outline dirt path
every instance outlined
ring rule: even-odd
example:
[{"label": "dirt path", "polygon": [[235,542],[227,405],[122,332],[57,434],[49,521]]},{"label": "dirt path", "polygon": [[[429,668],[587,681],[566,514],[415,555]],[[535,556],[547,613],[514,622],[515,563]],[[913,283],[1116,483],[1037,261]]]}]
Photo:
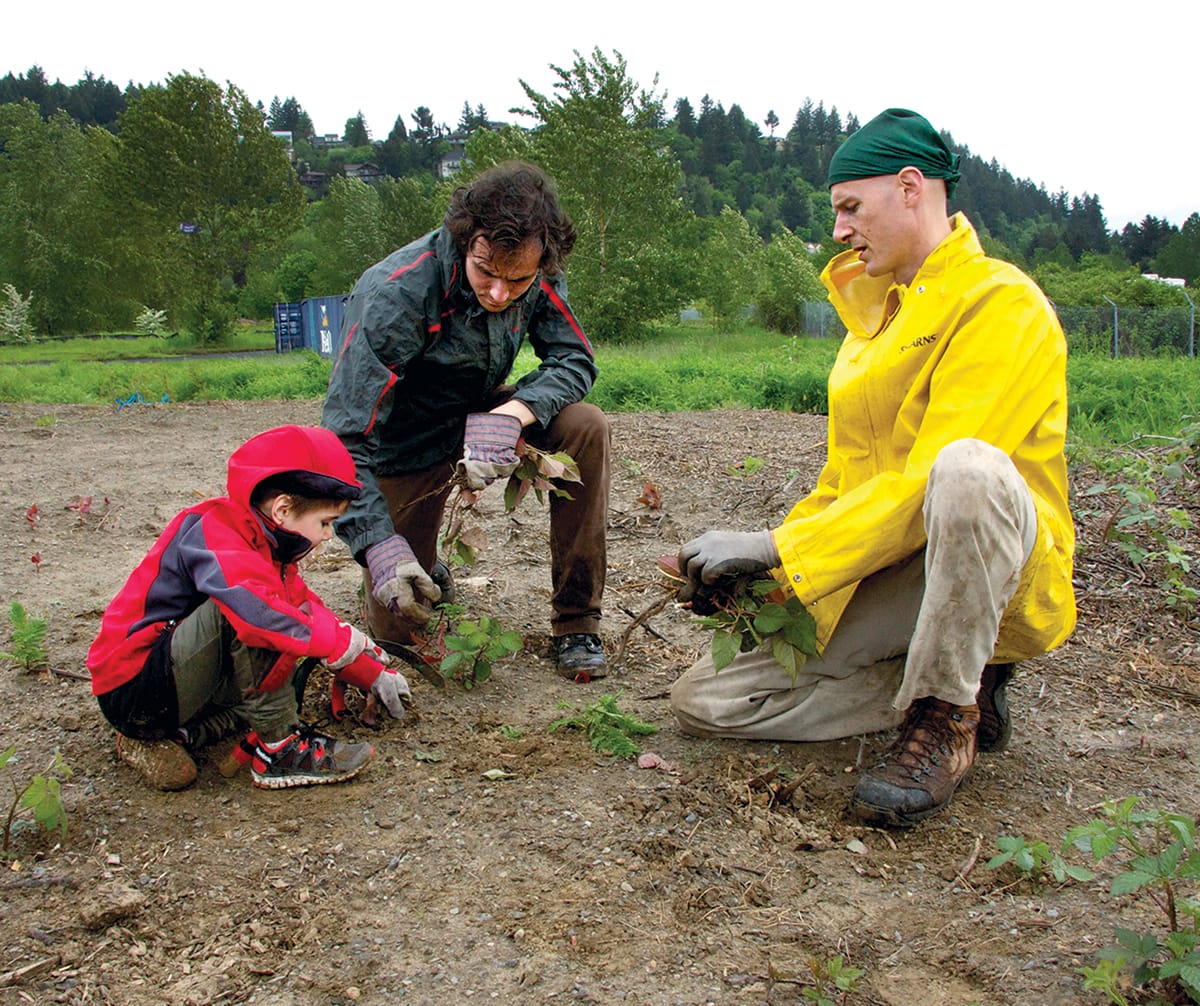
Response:
[{"label": "dirt path", "polygon": [[[496,496],[482,520],[491,545],[458,581],[468,606],[526,634],[528,647],[473,693],[412,679],[420,717],[376,731],[344,728],[376,744],[376,763],[354,784],[269,793],[215,771],[220,748],[203,761],[198,785],[177,795],[147,791],[120,762],[85,681],[0,671],[0,748],[16,744],[21,778],[44,766],[57,746],[76,773],[63,788],[72,823],[60,846],[26,827],[13,840],[19,861],[0,876],[0,1003],[255,1004],[554,1002],[674,1004],[800,1002],[810,963],[841,955],[866,972],[851,1004],[913,1005],[1100,1003],[1076,974],[1139,908],[1107,896],[1107,882],[1037,887],[983,867],[1002,832],[1055,841],[1106,798],[1140,792],[1155,806],[1195,810],[1199,790],[1193,763],[1200,696],[1200,632],[1176,619],[1081,525],[1081,631],[1060,651],[1022,665],[1012,699],[1018,726],[1008,754],[983,758],[948,813],[906,834],[863,829],[844,816],[855,773],[888,743],[885,735],[810,746],[695,741],[680,734],[668,712],[665,689],[707,642],[681,611],[669,609],[632,634],[623,673],[587,687],[558,680],[547,657],[546,517],[532,500],[506,517]],[[180,507],[222,490],[226,455],[249,435],[282,422],[317,422],[319,402],[113,408],[10,406],[0,416],[0,648],[7,648],[11,601],[47,619],[53,668],[78,673],[104,606],[160,529]],[[653,559],[707,526],[764,527],[812,486],[824,451],[822,417],[728,412],[614,416],[616,454],[606,635],[612,647],[632,618],[658,595]],[[546,729],[570,705],[618,690],[621,705],[661,728],[646,744],[674,768],[653,771],[593,754],[578,733]],[[305,576],[336,611],[354,613],[359,575],[340,544],[311,561]],[[803,777],[790,802],[777,805],[755,779],[774,768],[777,780]],[[661,512],[636,502],[648,479],[662,490]],[[327,719],[326,695],[310,688],[307,716]],[[734,467],[751,455],[765,462],[751,477]],[[512,777],[492,782],[482,774],[498,767]]]}]

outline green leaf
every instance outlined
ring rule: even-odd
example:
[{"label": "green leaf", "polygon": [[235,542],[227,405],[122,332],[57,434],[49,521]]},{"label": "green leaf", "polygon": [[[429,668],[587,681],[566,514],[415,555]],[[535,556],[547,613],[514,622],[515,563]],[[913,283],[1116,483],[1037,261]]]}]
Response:
[{"label": "green leaf", "polygon": [[1113,896],[1118,896],[1130,893],[1155,881],[1153,875],[1139,871],[1130,870],[1117,875],[1113,880],[1110,891]]},{"label": "green leaf", "polygon": [[513,630],[510,630],[497,637],[497,641],[509,652],[515,653],[521,650],[524,645],[524,640],[521,634]]},{"label": "green leaf", "polygon": [[718,631],[713,634],[711,646],[711,654],[715,671],[719,671],[731,664],[741,648],[741,637],[736,637],[726,632]]},{"label": "green leaf", "polygon": [[19,805],[23,808],[31,809],[36,822],[48,831],[58,830],[64,836],[67,829],[67,817],[66,810],[61,800],[59,779],[34,776],[22,795]]},{"label": "green leaf", "polygon": [[799,652],[781,636],[774,636],[771,640],[772,655],[775,661],[786,670],[793,681],[797,679],[806,661],[805,655]]},{"label": "green leaf", "polygon": [[754,619],[755,629],[764,636],[777,632],[789,618],[788,613],[783,605],[775,602],[768,602],[761,607]]}]

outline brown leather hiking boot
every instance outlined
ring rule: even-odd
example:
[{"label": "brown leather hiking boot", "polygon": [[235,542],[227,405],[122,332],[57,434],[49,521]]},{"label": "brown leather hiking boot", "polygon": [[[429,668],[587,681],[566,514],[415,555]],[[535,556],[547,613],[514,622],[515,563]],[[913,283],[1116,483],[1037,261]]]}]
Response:
[{"label": "brown leather hiking boot", "polygon": [[1007,686],[1014,673],[1015,663],[985,665],[976,701],[980,711],[980,721],[977,733],[977,750],[981,752],[1003,752],[1007,747],[1011,737],[1011,721],[1007,701]]},{"label": "brown leather hiking boot", "polygon": [[980,714],[978,705],[958,706],[930,697],[914,703],[900,729],[899,735],[877,766],[866,773],[855,787],[851,807],[853,813],[868,823],[900,827],[909,827],[939,811],[946,806],[974,763]]},{"label": "brown leather hiking boot", "polygon": [[118,733],[116,737],[116,749],[119,757],[138,771],[149,784],[162,791],[173,791],[185,788],[196,780],[197,768],[191,756],[180,744],[170,740],[145,741],[129,737]]}]

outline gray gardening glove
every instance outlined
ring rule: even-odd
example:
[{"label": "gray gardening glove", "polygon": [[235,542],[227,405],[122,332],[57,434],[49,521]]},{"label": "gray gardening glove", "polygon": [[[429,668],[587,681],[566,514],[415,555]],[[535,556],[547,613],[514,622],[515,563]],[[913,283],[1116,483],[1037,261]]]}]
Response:
[{"label": "gray gardening glove", "polygon": [[411,689],[405,677],[401,674],[386,668],[376,677],[369,690],[378,698],[393,718],[399,720],[404,718],[406,705],[412,705]]},{"label": "gray gardening glove", "polygon": [[496,479],[508,477],[519,467],[520,461],[515,452],[522,428],[521,421],[517,417],[499,413],[472,413],[466,417],[463,457],[457,462],[456,471],[462,476],[470,490],[481,490]]},{"label": "gray gardening glove", "polygon": [[432,605],[441,599],[441,591],[416,559],[411,547],[405,538],[399,535],[393,535],[367,548],[366,557],[373,587],[373,596],[383,606],[418,625],[424,625],[432,616]]},{"label": "gray gardening glove", "polygon": [[679,601],[689,601],[702,584],[711,585],[722,577],[767,571],[780,565],[780,559],[771,530],[740,532],[711,530],[684,544],[679,551],[679,569],[687,576],[688,582],[679,592]]}]

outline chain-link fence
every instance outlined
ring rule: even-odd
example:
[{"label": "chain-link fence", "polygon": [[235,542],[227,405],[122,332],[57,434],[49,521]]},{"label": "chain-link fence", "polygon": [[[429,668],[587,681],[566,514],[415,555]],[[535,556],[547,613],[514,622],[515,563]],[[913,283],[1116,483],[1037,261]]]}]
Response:
[{"label": "chain-link fence", "polygon": [[1191,307],[1055,306],[1072,352],[1101,354],[1114,357],[1179,356],[1195,357],[1195,317]]},{"label": "chain-link fence", "polygon": [[[1195,357],[1195,313],[1188,307],[1151,308],[1145,307],[1055,306],[1072,353],[1104,355],[1114,357],[1182,356]],[[832,305],[827,302],[804,302],[803,307],[803,335],[840,338],[846,333]]]}]

